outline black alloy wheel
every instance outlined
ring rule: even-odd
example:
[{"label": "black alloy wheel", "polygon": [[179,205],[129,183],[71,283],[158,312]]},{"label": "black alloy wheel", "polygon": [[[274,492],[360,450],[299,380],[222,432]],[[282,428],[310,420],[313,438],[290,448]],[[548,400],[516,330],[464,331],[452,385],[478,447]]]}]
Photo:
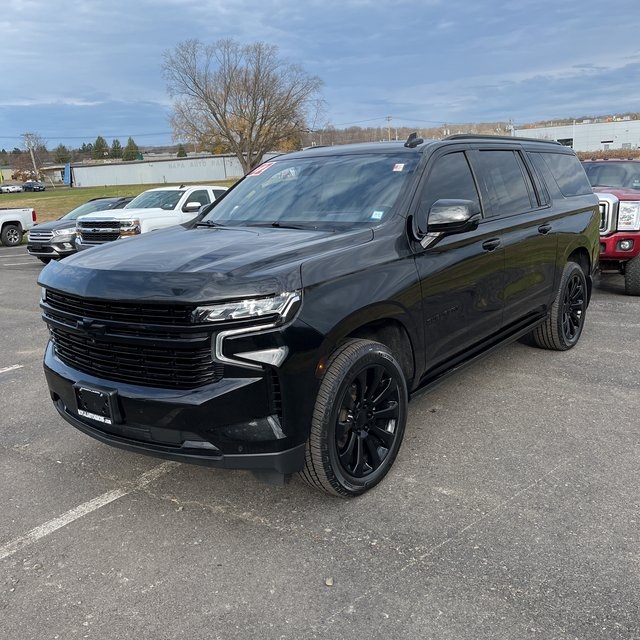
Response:
[{"label": "black alloy wheel", "polygon": [[534,344],[542,348],[553,350],[568,350],[577,344],[583,330],[588,300],[588,291],[585,273],[580,265],[575,262],[568,262],[564,267],[557,293],[548,315],[544,322],[531,332],[528,336]]},{"label": "black alloy wheel", "polygon": [[360,495],[381,481],[392,466],[401,444],[405,429],[407,410],[407,387],[403,371],[387,347],[371,340],[353,339],[340,346],[330,358],[317,396],[302,477],[312,486],[332,494],[344,497]]}]

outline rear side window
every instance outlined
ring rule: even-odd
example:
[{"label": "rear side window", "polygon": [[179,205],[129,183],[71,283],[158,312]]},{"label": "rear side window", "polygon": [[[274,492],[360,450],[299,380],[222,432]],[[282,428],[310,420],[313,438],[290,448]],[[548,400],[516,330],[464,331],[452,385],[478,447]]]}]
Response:
[{"label": "rear side window", "polygon": [[540,153],[554,178],[562,194],[566,197],[585,195],[592,193],[591,186],[583,168],[576,156],[570,154],[556,153]]},{"label": "rear side window", "polygon": [[511,150],[482,150],[474,158],[474,163],[478,163],[478,168],[485,184],[490,205],[490,216],[507,216],[530,210],[537,205],[531,180],[517,153]]}]

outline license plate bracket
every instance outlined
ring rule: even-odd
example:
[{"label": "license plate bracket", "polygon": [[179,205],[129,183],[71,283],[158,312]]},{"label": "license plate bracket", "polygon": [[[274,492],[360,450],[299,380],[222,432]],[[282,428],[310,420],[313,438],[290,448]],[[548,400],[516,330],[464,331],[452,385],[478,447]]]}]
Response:
[{"label": "license plate bracket", "polygon": [[107,426],[122,422],[119,409],[116,390],[101,387],[80,381],[74,385],[78,415],[82,417]]}]

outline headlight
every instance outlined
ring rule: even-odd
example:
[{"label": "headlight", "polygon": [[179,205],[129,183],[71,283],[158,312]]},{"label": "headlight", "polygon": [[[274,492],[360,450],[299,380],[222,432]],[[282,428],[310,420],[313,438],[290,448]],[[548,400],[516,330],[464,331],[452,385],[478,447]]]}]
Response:
[{"label": "headlight", "polygon": [[198,307],[193,313],[193,319],[194,323],[211,322],[221,322],[275,316],[277,320],[284,320],[297,306],[301,298],[299,292],[286,292],[269,297],[239,300]]},{"label": "headlight", "polygon": [[67,229],[52,230],[52,235],[55,237],[71,237],[76,234],[75,233],[75,229],[71,228]]},{"label": "headlight", "polygon": [[129,220],[121,221],[120,226],[120,236],[128,236],[140,234],[141,232],[140,220],[138,219]]},{"label": "headlight", "polygon": [[636,231],[640,230],[640,201],[628,202],[630,201],[621,201],[619,205],[618,218],[618,231]]}]

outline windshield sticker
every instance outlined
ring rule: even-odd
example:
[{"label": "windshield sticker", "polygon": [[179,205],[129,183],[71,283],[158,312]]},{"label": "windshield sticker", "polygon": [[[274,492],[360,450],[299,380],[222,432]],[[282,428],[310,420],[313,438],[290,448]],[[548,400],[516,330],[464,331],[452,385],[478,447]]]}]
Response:
[{"label": "windshield sticker", "polygon": [[395,172],[399,172],[403,171],[405,164],[403,163],[398,163],[394,165],[393,170]]},{"label": "windshield sticker", "polygon": [[261,174],[273,165],[276,163],[272,162],[267,162],[260,165],[250,173],[247,175],[252,176],[256,176]]},{"label": "windshield sticker", "polygon": [[384,215],[384,211],[376,210],[371,214],[371,219],[378,220],[382,219],[383,215]]}]

